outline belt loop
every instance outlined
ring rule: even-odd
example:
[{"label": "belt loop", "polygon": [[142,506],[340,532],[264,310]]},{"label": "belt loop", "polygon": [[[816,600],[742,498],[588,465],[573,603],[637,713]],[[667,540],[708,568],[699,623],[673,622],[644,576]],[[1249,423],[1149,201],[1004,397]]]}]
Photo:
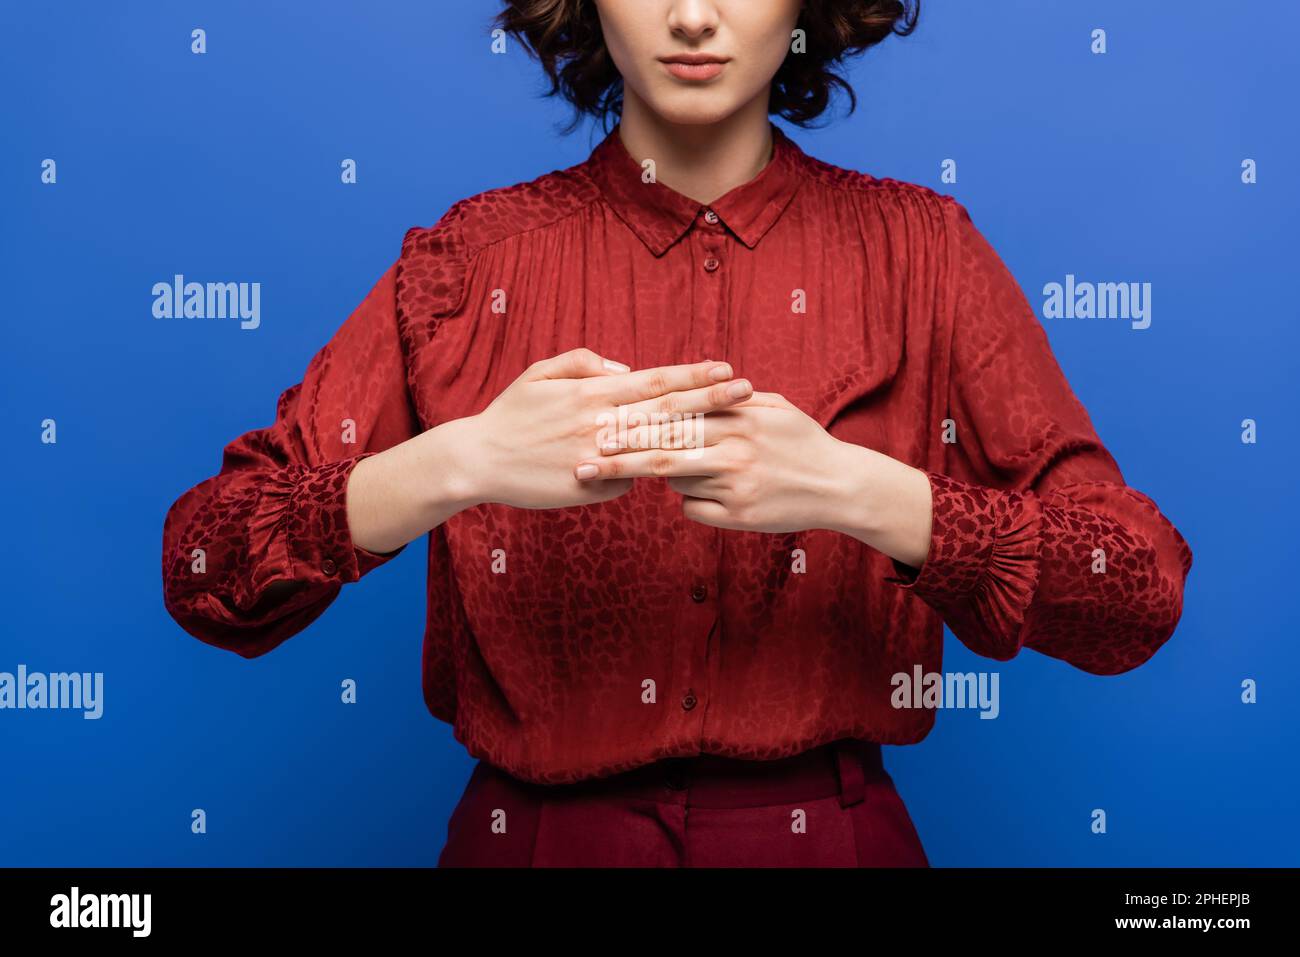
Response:
[{"label": "belt loop", "polygon": [[842,807],[852,806],[865,799],[865,777],[862,764],[861,743],[853,739],[842,739],[835,742],[834,746],[840,787],[840,802]]}]

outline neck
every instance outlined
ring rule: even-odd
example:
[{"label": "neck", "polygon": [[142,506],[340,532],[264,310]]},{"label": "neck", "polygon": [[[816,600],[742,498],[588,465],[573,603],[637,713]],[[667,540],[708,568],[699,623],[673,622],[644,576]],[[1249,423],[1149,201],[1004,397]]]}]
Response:
[{"label": "neck", "polygon": [[638,163],[650,158],[655,161],[656,181],[698,202],[707,204],[758,175],[771,159],[773,144],[765,96],[757,98],[724,119],[712,124],[675,124],[656,114],[631,91],[627,89],[619,125],[619,136],[625,148]]}]

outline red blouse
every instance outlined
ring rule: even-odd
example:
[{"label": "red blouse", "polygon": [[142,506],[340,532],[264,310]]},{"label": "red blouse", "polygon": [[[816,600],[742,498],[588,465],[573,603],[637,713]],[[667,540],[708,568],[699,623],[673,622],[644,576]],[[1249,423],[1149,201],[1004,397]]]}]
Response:
[{"label": "red blouse", "polygon": [[835,167],[808,155],[773,124],[774,154],[759,175],[706,206],[644,177],[614,129],[582,164],[458,201],[434,226],[408,230],[398,259],[279,401],[275,423],[230,442],[220,472],[179,497],[166,516],[163,547],[164,600],[171,616],[194,637],[248,657],[264,654],[311,623],[346,585],[391,558],[354,547],[346,520],[345,483],[355,462],[445,421],[479,412],[532,362],[581,346],[638,368],[725,358],[760,391],[779,392],[838,436],[926,470],[934,492],[933,542],[919,574],[852,538],[826,529],[787,534],[726,531],[687,521],[664,479],[639,479],[628,494],[598,506],[534,511],[485,504],[458,514],[430,533],[423,690],[431,714],[450,723],[471,754],[526,779],[552,784],[614,773],[661,758],[705,753],[773,760],[846,735],[895,745],[920,741],[934,724],[934,710],[893,708],[894,674],[940,671],[943,624],[977,654],[1005,661],[1026,646],[1095,674],[1119,673],[1145,662],[1174,631],[1192,558],[1189,546],[1148,496],[1128,487],[1061,372],[1042,327],[1015,280],[957,202],[926,188]]}]

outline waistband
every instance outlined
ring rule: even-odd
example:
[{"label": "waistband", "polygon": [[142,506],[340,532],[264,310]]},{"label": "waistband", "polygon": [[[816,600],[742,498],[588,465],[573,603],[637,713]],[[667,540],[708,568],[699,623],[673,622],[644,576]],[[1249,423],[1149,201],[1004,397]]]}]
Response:
[{"label": "waistband", "polygon": [[883,765],[879,743],[843,738],[786,758],[762,761],[703,755],[663,759],[626,772],[601,778],[561,785],[541,785],[515,780],[519,786],[549,798],[586,795],[617,795],[704,808],[758,807],[839,796],[842,807],[863,801],[867,782],[892,782]]}]

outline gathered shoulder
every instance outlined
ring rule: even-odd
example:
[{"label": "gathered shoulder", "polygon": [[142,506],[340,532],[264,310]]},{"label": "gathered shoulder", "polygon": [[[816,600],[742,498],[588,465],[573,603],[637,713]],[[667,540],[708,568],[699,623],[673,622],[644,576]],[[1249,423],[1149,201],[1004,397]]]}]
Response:
[{"label": "gathered shoulder", "polygon": [[563,169],[556,169],[529,180],[486,190],[457,201],[434,225],[409,229],[403,244],[403,253],[424,251],[434,245],[442,252],[454,250],[469,258],[486,247],[521,234],[552,225],[594,202],[599,194],[579,164]]},{"label": "gathered shoulder", "polygon": [[598,192],[580,165],[553,170],[527,181],[486,190],[455,202],[433,225],[408,228],[404,236],[398,265],[398,301],[407,319],[419,317],[426,321],[430,336],[436,326],[435,318],[455,312],[462,300],[469,264],[481,250],[516,236],[556,224],[595,201]]},{"label": "gathered shoulder", "polygon": [[839,166],[805,153],[804,172],[808,182],[816,188],[850,193],[864,203],[905,215],[912,211],[941,221],[949,217],[966,215],[966,210],[955,197],[921,184],[888,177],[878,177],[869,173]]}]

